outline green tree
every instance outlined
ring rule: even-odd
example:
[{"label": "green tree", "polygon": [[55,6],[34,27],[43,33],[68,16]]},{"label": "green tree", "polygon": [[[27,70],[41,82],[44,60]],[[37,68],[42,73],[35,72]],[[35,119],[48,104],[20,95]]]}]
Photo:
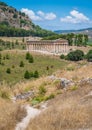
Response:
[{"label": "green tree", "polygon": [[84,35],[84,38],[83,45],[86,46],[88,41],[88,35]]},{"label": "green tree", "polygon": [[39,76],[39,74],[37,70],[34,72],[34,78],[38,78]]},{"label": "green tree", "polygon": [[30,74],[27,70],[24,75],[25,80],[26,79],[30,79]]},{"label": "green tree", "polygon": [[31,54],[29,58],[29,63],[33,63],[34,61],[33,56]]},{"label": "green tree", "polygon": [[20,63],[20,67],[24,67],[24,62],[22,60]]},{"label": "green tree", "polygon": [[92,62],[92,50],[89,50],[89,51],[86,56],[86,57],[89,62]]},{"label": "green tree", "polygon": [[64,54],[61,54],[60,57],[60,59],[64,59],[65,58]]},{"label": "green tree", "polygon": [[10,74],[11,73],[11,69],[9,68],[7,68],[6,73]]},{"label": "green tree", "polygon": [[30,53],[28,51],[26,54],[26,59],[28,60],[30,57]]},{"label": "green tree", "polygon": [[70,52],[67,56],[67,59],[73,61],[78,61],[83,59],[84,57],[84,52],[80,50],[78,50]]}]

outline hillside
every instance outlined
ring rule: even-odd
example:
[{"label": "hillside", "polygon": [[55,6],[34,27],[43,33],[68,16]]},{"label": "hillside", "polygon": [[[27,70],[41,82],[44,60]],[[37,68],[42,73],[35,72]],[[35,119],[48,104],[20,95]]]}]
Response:
[{"label": "hillside", "polygon": [[54,31],[55,33],[59,34],[66,33],[64,34],[71,33],[77,33],[75,34],[79,33],[86,34],[91,37],[92,37],[92,28],[84,28],[86,29],[73,30],[58,30]]},{"label": "hillside", "polygon": [[0,2],[0,36],[18,36],[16,37],[23,36],[38,36],[42,37],[50,35],[52,35],[55,33],[44,29],[43,29],[37,25],[35,25],[29,17],[24,13],[20,11],[16,11],[18,10],[16,9],[15,8],[10,6],[3,2]]},{"label": "hillside", "polygon": [[21,13],[23,12],[18,11],[14,8],[10,6],[9,6],[5,3],[4,2],[0,2],[0,24],[10,26],[17,28],[20,28],[28,30],[33,29],[35,25],[34,25],[27,15],[24,14],[26,13]]},{"label": "hillside", "polygon": [[[59,94],[61,90],[61,94],[60,94],[53,99],[49,101],[48,102],[47,109],[40,114],[40,115],[33,119],[31,119],[30,123],[27,129],[28,130],[92,130],[92,91],[92,74],[90,73],[92,69],[92,64],[88,64],[83,65],[83,63],[77,64],[75,63],[76,64],[71,64],[72,67],[73,65],[77,67],[73,71],[67,70],[57,72],[55,76],[57,76],[60,78],[64,78],[64,77],[70,80],[73,79],[74,82],[75,80],[75,85],[68,87],[65,88],[67,89],[62,89],[58,88],[59,92],[58,92]],[[57,87],[56,90],[57,92]],[[81,66],[79,65],[81,64]],[[84,70],[85,68],[85,72]],[[77,65],[79,66],[76,66]],[[88,78],[89,77],[91,78]]]}]

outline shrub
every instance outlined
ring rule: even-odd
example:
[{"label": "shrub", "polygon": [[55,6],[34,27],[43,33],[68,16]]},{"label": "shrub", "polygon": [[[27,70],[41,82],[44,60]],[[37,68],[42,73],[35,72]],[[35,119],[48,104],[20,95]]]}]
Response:
[{"label": "shrub", "polygon": [[26,59],[28,60],[30,57],[30,53],[28,51],[26,54]]},{"label": "shrub", "polygon": [[78,50],[70,52],[67,56],[68,60],[74,61],[78,61],[83,59],[84,57],[84,52],[80,50]]},{"label": "shrub", "polygon": [[0,98],[1,97],[5,99],[9,99],[10,96],[8,92],[4,90],[1,90],[0,94]]},{"label": "shrub", "polygon": [[60,59],[64,59],[65,57],[62,53],[60,56]]},{"label": "shrub", "polygon": [[39,74],[37,70],[34,72],[34,78],[38,78],[39,76]]},{"label": "shrub", "polygon": [[46,101],[51,99],[55,97],[55,95],[53,93],[51,94],[45,98]]},{"label": "shrub", "polygon": [[6,59],[10,59],[10,58],[8,54],[6,54]]},{"label": "shrub", "polygon": [[10,74],[11,73],[11,69],[9,68],[7,68],[6,73]]},{"label": "shrub", "polygon": [[86,56],[86,57],[89,62],[92,62],[92,50],[89,50],[89,51]]},{"label": "shrub", "polygon": [[40,86],[39,89],[39,94],[44,95],[46,92],[46,90],[44,86]]},{"label": "shrub", "polygon": [[29,58],[29,63],[33,63],[34,62],[33,57],[31,54]]},{"label": "shrub", "polygon": [[27,70],[24,75],[25,80],[26,79],[30,79],[30,74]]},{"label": "shrub", "polygon": [[24,64],[22,60],[20,63],[20,67],[24,67]]}]

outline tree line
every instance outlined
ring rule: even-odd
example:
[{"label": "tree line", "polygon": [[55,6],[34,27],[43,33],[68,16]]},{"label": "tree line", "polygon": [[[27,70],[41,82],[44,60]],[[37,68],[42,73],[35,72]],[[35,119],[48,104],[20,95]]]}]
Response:
[{"label": "tree line", "polygon": [[12,27],[8,25],[6,24],[8,23],[3,22],[5,23],[1,23],[0,26],[0,36],[16,37],[19,37],[32,36],[45,37],[51,35],[51,36],[55,34],[54,32],[43,29],[42,29],[37,25],[33,28],[35,29],[27,30],[19,28]]},{"label": "tree line", "polygon": [[84,34],[77,34],[71,33],[69,34],[56,34],[52,36],[48,36],[43,38],[43,40],[53,40],[61,38],[64,39],[68,40],[69,45],[71,46],[75,45],[76,46],[86,46],[88,41],[88,35]]}]

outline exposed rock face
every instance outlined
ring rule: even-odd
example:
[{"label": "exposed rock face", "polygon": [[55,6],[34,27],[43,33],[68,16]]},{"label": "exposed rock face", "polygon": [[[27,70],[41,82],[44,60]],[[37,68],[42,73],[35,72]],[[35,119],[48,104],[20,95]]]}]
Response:
[{"label": "exposed rock face", "polygon": [[30,92],[26,92],[22,94],[17,95],[11,99],[15,100],[13,101],[19,100],[28,99],[26,98],[33,97],[34,96],[34,92],[32,91],[28,91]]},{"label": "exposed rock face", "polygon": [[60,84],[61,88],[66,88],[66,87],[74,85],[74,83],[72,81],[65,78],[61,78]]},{"label": "exposed rock face", "polygon": [[81,80],[80,83],[80,84],[84,84],[87,83],[92,85],[92,78],[85,78]]},{"label": "exposed rock face", "polygon": [[28,30],[33,29],[34,24],[32,22],[30,18],[29,20],[29,18],[26,14],[16,10],[16,9],[12,7],[5,4],[6,3],[2,4],[2,2],[0,2],[0,23],[3,24],[8,25],[12,27],[25,29]]}]

